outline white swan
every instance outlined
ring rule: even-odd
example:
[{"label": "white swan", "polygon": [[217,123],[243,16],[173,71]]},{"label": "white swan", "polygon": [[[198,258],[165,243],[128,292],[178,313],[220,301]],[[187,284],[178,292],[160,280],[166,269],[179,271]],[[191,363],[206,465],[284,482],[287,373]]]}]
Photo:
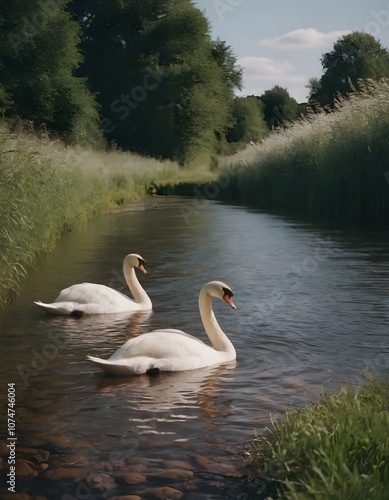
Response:
[{"label": "white swan", "polygon": [[125,279],[134,298],[134,301],[120,292],[101,284],[85,283],[73,285],[61,291],[58,297],[53,303],[47,304],[40,301],[35,301],[34,303],[45,310],[48,314],[55,315],[70,315],[79,317],[85,314],[105,314],[152,310],[152,304],[150,299],[145,291],[140,284],[135,273],[135,267],[146,274],[145,261],[139,254],[132,253],[127,255],[124,259],[123,264],[123,271]]},{"label": "white swan", "polygon": [[213,346],[209,346],[198,339],[179,330],[171,329],[163,329],[150,332],[129,340],[121,347],[107,360],[87,355],[88,360],[96,364],[107,373],[114,375],[137,375],[147,373],[152,374],[161,371],[186,371],[206,367],[236,359],[236,352],[233,345],[219,326],[212,309],[212,297],[224,299],[232,308],[236,308],[232,300],[233,293],[227,285],[219,281],[211,281],[201,289],[199,297],[199,306],[201,318],[206,332]]}]

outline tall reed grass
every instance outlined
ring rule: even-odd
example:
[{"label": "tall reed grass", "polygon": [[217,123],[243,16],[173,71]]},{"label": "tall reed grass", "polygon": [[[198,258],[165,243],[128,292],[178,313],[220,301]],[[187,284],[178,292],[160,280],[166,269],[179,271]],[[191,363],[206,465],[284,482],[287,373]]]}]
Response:
[{"label": "tall reed grass", "polygon": [[19,284],[40,253],[50,251],[55,245],[59,237],[75,225],[96,214],[106,212],[121,204],[132,201],[146,194],[153,183],[169,182],[173,179],[185,179],[188,174],[173,163],[156,160],[118,151],[108,152],[72,148],[68,148],[59,142],[54,142],[23,132],[12,134],[3,126],[0,130],[0,306],[5,307],[19,288]]},{"label": "tall reed grass", "polygon": [[227,158],[224,163],[230,178],[229,184],[221,193],[222,197],[238,200],[265,208],[297,211],[316,216],[322,216],[337,221],[346,221],[389,225],[389,83],[385,81],[380,82],[367,81],[360,82],[361,92],[338,101],[333,111],[321,109],[310,113],[286,128],[274,131],[261,142],[250,146],[235,156]]},{"label": "tall reed grass", "polygon": [[383,500],[388,498],[389,484],[389,381],[384,382],[367,373],[366,380],[358,387],[346,387],[337,394],[323,394],[319,402],[305,407],[288,410],[282,423],[274,423],[274,435],[269,440],[261,436],[252,442],[246,451],[248,488],[252,498],[282,498],[286,500],[330,499],[335,500]]}]

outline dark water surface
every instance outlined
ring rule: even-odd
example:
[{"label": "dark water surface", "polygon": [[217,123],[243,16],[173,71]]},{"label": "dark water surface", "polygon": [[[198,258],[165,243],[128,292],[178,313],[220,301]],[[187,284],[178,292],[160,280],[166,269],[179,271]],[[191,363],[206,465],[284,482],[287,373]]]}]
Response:
[{"label": "dark water surface", "polygon": [[[1,321],[2,348],[0,384],[2,397],[10,381],[16,383],[18,446],[31,446],[50,451],[49,469],[30,481],[18,481],[18,489],[51,499],[101,499],[134,494],[142,498],[157,498],[157,487],[169,487],[168,498],[201,499],[222,499],[230,494],[229,476],[235,475],[241,464],[240,453],[245,442],[270,425],[270,415],[281,415],[286,407],[315,400],[323,388],[337,388],[344,382],[355,381],[365,367],[381,375],[389,375],[389,239],[386,233],[343,230],[223,204],[167,197],[154,198],[89,224],[65,237],[55,252],[42,258],[23,286],[22,293]],[[203,283],[216,279],[226,281],[234,290],[235,312],[219,300],[214,302],[215,315],[237,349],[237,363],[189,372],[112,379],[84,360],[88,353],[106,358],[128,339],[155,328],[179,328],[206,341],[198,312],[197,299]],[[62,288],[85,281],[102,283],[127,292],[122,276],[122,258],[129,252],[139,252],[147,261],[148,274],[139,279],[153,301],[154,312],[123,316],[111,315],[80,318],[48,317],[31,302],[37,299],[50,303]],[[6,408],[2,405],[1,426],[6,436]]]}]

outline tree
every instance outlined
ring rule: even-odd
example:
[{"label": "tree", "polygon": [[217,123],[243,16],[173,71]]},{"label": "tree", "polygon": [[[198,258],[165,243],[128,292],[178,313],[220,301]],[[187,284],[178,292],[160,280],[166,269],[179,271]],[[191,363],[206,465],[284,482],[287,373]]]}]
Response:
[{"label": "tree", "polygon": [[337,95],[339,94],[345,96],[349,93],[353,92],[353,88],[357,88],[359,79],[371,79],[378,80],[383,77],[389,77],[389,51],[382,46],[372,35],[361,32],[354,32],[344,36],[335,43],[332,51],[324,54],[321,59],[323,69],[323,73],[318,83],[315,79],[311,79],[308,87],[310,87],[310,103],[318,103],[333,106]]},{"label": "tree", "polygon": [[102,108],[103,126],[107,138],[113,140],[121,147],[186,162],[203,149],[211,152],[216,150],[220,141],[225,139],[225,131],[230,121],[234,86],[240,84],[240,71],[235,68],[235,59],[229,47],[220,41],[214,42],[210,39],[208,22],[202,13],[188,0],[115,0],[108,2],[101,0],[74,0],[73,5],[74,13],[83,26],[85,35],[83,46],[85,61],[81,74],[89,80]]},{"label": "tree", "polygon": [[296,100],[291,97],[287,89],[286,89],[277,85],[270,90],[265,91],[259,98],[263,104],[264,108],[264,117],[270,129],[295,120],[300,116],[300,107]]},{"label": "tree", "polygon": [[61,0],[49,4],[36,0],[15,0],[7,5],[7,9],[0,12],[0,55],[2,91],[0,97],[4,96],[9,103],[5,107],[6,116],[17,117],[30,120],[37,126],[45,124],[50,131],[71,141],[83,141],[99,138],[99,123],[96,103],[93,96],[89,91],[85,81],[75,76],[74,72],[83,60],[78,48],[80,37],[80,27],[66,10],[68,0]]},{"label": "tree", "polygon": [[309,90],[308,101],[310,101],[314,100],[316,95],[317,95],[320,90],[320,79],[316,78],[310,78],[307,85],[306,86]]},{"label": "tree", "polygon": [[219,66],[223,69],[225,81],[229,90],[232,96],[234,89],[238,88],[237,89],[241,90],[242,80],[242,69],[236,66],[237,59],[233,53],[231,46],[227,46],[226,43],[218,38],[212,45],[212,55],[215,60]]},{"label": "tree", "polygon": [[264,119],[262,102],[254,96],[250,96],[246,97],[236,97],[233,103],[233,111],[232,111],[234,122],[233,126],[229,128],[227,138],[229,142],[239,142],[246,144],[252,141],[257,141],[265,136],[267,132],[267,125]]}]

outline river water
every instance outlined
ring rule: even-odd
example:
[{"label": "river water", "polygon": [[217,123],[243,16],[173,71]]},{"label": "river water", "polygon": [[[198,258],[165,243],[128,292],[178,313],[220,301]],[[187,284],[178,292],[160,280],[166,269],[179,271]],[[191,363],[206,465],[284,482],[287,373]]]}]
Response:
[{"label": "river water", "polygon": [[[24,283],[21,294],[2,318],[1,395],[5,395],[8,382],[16,384],[16,428],[19,447],[33,447],[50,452],[47,470],[31,481],[16,480],[18,490],[52,499],[99,499],[130,495],[146,498],[220,499],[234,496],[234,478],[241,467],[241,452],[246,442],[271,425],[271,418],[281,418],[284,408],[316,400],[322,389],[338,389],[342,384],[356,381],[366,368],[380,375],[389,375],[389,235],[378,231],[348,230],[216,202],[170,197],[154,197],[93,222],[66,235],[52,254],[44,255]],[[205,282],[216,279],[227,282],[234,291],[235,312],[219,300],[214,301],[215,314],[237,350],[237,363],[189,372],[122,378],[108,377],[85,360],[87,354],[108,357],[129,338],[156,328],[176,327],[207,341],[198,313],[198,293]],[[62,288],[85,281],[103,283],[126,293],[122,272],[122,257],[131,252],[140,253],[147,261],[148,274],[138,276],[153,302],[153,313],[136,313],[130,316],[111,315],[80,318],[48,317],[33,304],[33,300],[52,301]],[[2,406],[1,425],[6,436],[6,407]]]}]

